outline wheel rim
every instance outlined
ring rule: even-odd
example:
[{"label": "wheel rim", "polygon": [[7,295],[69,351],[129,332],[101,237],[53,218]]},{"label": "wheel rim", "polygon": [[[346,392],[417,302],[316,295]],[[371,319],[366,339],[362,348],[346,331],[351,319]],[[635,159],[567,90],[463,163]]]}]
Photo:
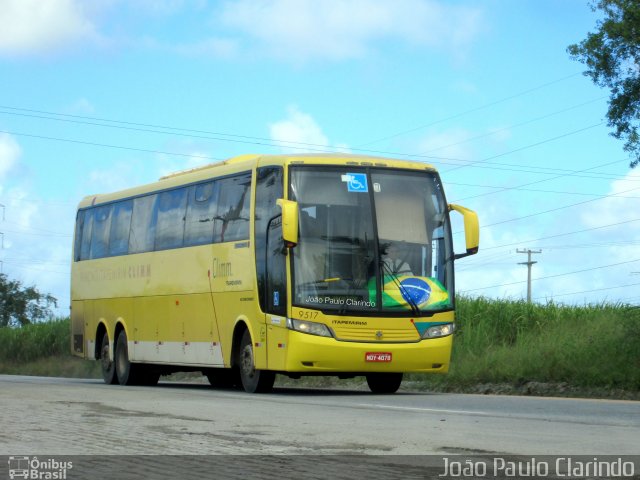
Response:
[{"label": "wheel rim", "polygon": [[116,367],[117,373],[119,377],[123,377],[125,372],[127,360],[126,350],[123,348],[116,348]]},{"label": "wheel rim", "polygon": [[103,344],[101,352],[101,359],[103,372],[105,372],[109,371],[112,365],[112,363],[109,358],[109,343],[107,342],[103,342]]}]

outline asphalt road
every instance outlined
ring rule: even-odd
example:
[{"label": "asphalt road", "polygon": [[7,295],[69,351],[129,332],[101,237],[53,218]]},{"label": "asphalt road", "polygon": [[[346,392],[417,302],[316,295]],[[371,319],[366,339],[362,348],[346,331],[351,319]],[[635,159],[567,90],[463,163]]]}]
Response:
[{"label": "asphalt road", "polygon": [[187,454],[382,454],[405,455],[429,454],[602,455],[640,455],[640,402],[453,394],[400,393],[393,395],[374,395],[364,391],[335,390],[277,389],[270,395],[252,395],[230,390],[215,390],[205,385],[162,383],[155,387],[107,386],[96,380],[50,378],[0,375],[0,455],[30,455],[42,453],[61,455],[148,454],[178,455]]}]

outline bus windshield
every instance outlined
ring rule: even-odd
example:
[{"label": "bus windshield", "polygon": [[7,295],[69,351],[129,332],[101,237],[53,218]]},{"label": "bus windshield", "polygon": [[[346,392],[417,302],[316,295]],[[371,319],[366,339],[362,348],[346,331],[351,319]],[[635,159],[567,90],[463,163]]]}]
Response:
[{"label": "bus windshield", "polygon": [[290,197],[299,204],[299,243],[293,250],[293,303],[297,306],[318,309],[336,314],[393,315],[419,316],[453,308],[453,253],[446,204],[438,175],[431,172],[350,167],[318,167],[296,166],[290,170]]}]

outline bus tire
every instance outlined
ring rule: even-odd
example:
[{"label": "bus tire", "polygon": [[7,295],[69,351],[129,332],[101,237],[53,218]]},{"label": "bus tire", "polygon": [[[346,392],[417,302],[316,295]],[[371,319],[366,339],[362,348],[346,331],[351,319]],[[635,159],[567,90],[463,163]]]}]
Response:
[{"label": "bus tire", "polygon": [[106,384],[117,384],[118,380],[115,373],[115,362],[110,360],[109,355],[109,346],[110,344],[108,335],[105,331],[101,341],[100,356],[101,368],[103,379]]},{"label": "bus tire", "polygon": [[381,394],[391,394],[396,392],[399,388],[403,378],[403,373],[371,373],[366,375],[366,381],[372,393]]},{"label": "bus tire", "polygon": [[245,330],[240,344],[240,348],[238,352],[237,364],[240,371],[240,377],[242,385],[245,391],[249,393],[267,393],[272,390],[275,379],[275,372],[264,370],[259,370],[255,368],[252,339],[248,330]]},{"label": "bus tire", "polygon": [[128,353],[128,349],[127,336],[125,331],[121,330],[116,342],[114,358],[115,368],[117,378],[119,385],[134,385],[138,383],[138,379],[136,375],[138,369],[136,365],[132,364],[129,360]]}]

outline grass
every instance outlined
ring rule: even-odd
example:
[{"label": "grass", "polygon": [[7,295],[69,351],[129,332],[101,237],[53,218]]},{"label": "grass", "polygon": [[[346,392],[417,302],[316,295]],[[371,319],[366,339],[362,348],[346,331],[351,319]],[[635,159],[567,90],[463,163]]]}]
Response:
[{"label": "grass", "polygon": [[87,362],[70,354],[70,331],[69,318],[65,319],[58,319],[43,323],[32,324],[19,328],[0,328],[0,373],[45,376],[85,377],[96,378],[100,376],[100,370],[96,362]]},{"label": "grass", "polygon": [[[559,394],[640,398],[640,309],[624,305],[609,304],[570,306],[548,303],[544,305],[508,300],[492,300],[484,298],[460,298],[458,302],[457,329],[449,375],[406,375],[411,388],[447,391]],[[87,362],[69,354],[69,319],[60,319],[19,328],[0,328],[0,373],[100,378],[98,362]],[[341,385],[337,381],[311,378],[299,384],[313,386]],[[283,379],[283,384],[294,385]]]},{"label": "grass", "polygon": [[482,298],[463,298],[458,302],[457,329],[450,372],[447,376],[430,377],[424,382],[435,387],[445,389],[464,389],[483,384],[506,384],[519,386],[534,382],[568,387],[581,390],[600,389],[633,392],[640,392],[640,309],[624,305],[605,304],[582,306],[567,306],[550,303],[545,305],[529,304],[523,301],[493,300]]}]

